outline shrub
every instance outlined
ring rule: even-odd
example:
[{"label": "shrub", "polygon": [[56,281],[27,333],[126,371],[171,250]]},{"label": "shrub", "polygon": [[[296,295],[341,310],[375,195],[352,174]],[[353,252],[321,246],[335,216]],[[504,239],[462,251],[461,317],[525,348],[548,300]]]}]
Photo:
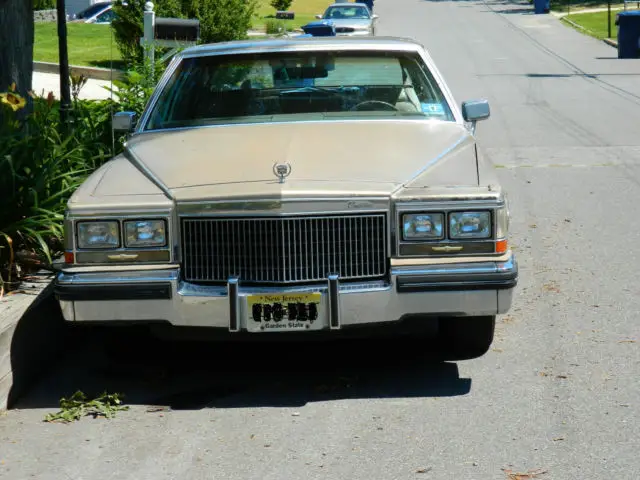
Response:
[{"label": "shrub", "polygon": [[212,43],[243,39],[247,37],[247,32],[251,26],[251,20],[256,8],[256,0],[201,0],[197,1],[191,0],[183,0],[183,15],[188,18],[196,18],[200,20],[200,34],[202,43]]},{"label": "shrub", "polygon": [[293,2],[293,0],[271,0],[270,5],[278,11],[287,11],[291,6]]},{"label": "shrub", "polygon": [[7,280],[10,288],[11,272],[15,273],[13,259],[22,256],[40,268],[50,265],[54,256],[62,251],[62,220],[68,198],[87,176],[111,156],[113,152],[106,142],[109,112],[113,108],[108,102],[95,102],[77,110],[77,125],[83,126],[65,135],[58,121],[59,111],[51,93],[47,99],[33,96],[33,110],[25,115],[21,115],[27,100],[16,95],[14,85],[10,91],[0,94],[0,172],[0,189],[2,193],[3,207],[0,214],[0,289]]},{"label": "shrub", "polygon": [[[247,32],[251,26],[251,20],[256,8],[256,0],[158,0],[155,4],[156,17],[194,18],[200,20],[200,28],[201,42],[206,43],[221,42],[246,38]],[[122,57],[126,64],[141,61],[143,50],[138,40],[143,36],[143,16],[145,0],[129,0],[123,4],[123,0],[115,0],[113,8],[118,17],[112,23],[115,38]]]},{"label": "shrub", "polygon": [[283,34],[291,29],[284,21],[280,20],[268,19],[265,23],[266,33],[271,35],[272,34]]},{"label": "shrub", "polygon": [[[126,64],[130,64],[142,61],[143,50],[140,44],[140,39],[143,35],[143,16],[145,0],[115,0],[113,4],[113,9],[116,14],[116,18],[112,21],[111,28],[113,28],[114,36],[123,60]],[[163,17],[172,17],[183,18],[180,0],[156,0],[154,3],[156,16]]]},{"label": "shrub", "polygon": [[42,10],[51,10],[56,8],[56,0],[34,0],[34,9],[35,11]]},{"label": "shrub", "polygon": [[61,127],[59,120],[59,102],[55,101],[51,92],[46,99],[32,94],[32,112],[25,114],[26,99],[19,97],[13,88],[0,95],[0,172],[0,190],[4,206],[0,210],[0,292],[15,285],[14,281],[18,272],[14,262],[39,268],[49,268],[53,258],[60,254],[62,249],[62,220],[68,198],[87,176],[122,149],[121,139],[113,139],[111,129],[111,116],[120,106],[111,100],[93,101],[75,99],[70,131]]}]

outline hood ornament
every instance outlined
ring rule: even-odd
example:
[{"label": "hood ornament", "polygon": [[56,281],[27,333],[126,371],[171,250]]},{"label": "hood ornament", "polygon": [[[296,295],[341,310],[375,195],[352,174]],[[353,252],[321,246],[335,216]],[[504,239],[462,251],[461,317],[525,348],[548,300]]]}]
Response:
[{"label": "hood ornament", "polygon": [[288,163],[274,163],[273,168],[273,172],[278,178],[280,183],[284,183],[286,178],[290,175],[291,171],[291,165]]}]

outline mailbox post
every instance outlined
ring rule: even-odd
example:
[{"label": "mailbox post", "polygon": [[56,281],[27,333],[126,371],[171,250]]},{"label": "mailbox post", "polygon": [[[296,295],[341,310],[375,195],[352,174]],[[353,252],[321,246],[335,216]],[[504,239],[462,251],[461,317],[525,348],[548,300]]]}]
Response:
[{"label": "mailbox post", "polygon": [[155,62],[155,47],[166,47],[172,49],[161,58],[162,62],[170,57],[180,48],[196,45],[200,38],[200,22],[196,19],[184,19],[155,17],[154,5],[150,0],[145,4],[144,19],[144,37],[139,39],[145,50],[145,56],[152,66]]},{"label": "mailbox post", "polygon": [[155,60],[155,50],[153,42],[154,37],[155,19],[154,5],[150,0],[144,4],[144,28],[143,30],[144,36],[142,40],[146,58],[152,66]]}]

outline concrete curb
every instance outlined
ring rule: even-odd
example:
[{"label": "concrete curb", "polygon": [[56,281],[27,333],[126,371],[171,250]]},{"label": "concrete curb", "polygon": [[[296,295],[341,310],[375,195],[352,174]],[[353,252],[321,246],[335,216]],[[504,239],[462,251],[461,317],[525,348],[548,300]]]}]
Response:
[{"label": "concrete curb", "polygon": [[618,47],[618,43],[616,40],[608,39],[603,39],[604,43],[613,47],[617,49]]},{"label": "concrete curb", "polygon": [[60,313],[59,306],[53,295],[52,275],[48,273],[44,275],[36,275],[36,280],[24,282],[31,287],[24,287],[25,293],[19,293],[4,299],[0,306],[0,411],[11,408],[16,402],[56,361],[65,350],[67,329]]},{"label": "concrete curb", "polygon": [[[115,70],[94,67],[76,66],[71,65],[70,68],[71,73],[74,74],[83,75],[88,78],[100,80],[109,81],[113,78],[113,80],[120,80],[124,78],[124,72],[120,70]],[[59,74],[59,64],[55,63],[34,61],[33,69],[37,72],[44,73]]]}]

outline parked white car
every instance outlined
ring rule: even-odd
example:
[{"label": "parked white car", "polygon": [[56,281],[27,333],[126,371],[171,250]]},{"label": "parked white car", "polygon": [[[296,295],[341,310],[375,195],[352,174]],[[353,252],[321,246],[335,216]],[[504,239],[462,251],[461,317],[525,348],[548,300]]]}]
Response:
[{"label": "parked white car", "polygon": [[112,7],[112,2],[108,1],[109,2],[102,2],[96,3],[76,14],[70,15],[68,20],[74,22],[101,24],[110,24],[115,17],[115,13]]}]

